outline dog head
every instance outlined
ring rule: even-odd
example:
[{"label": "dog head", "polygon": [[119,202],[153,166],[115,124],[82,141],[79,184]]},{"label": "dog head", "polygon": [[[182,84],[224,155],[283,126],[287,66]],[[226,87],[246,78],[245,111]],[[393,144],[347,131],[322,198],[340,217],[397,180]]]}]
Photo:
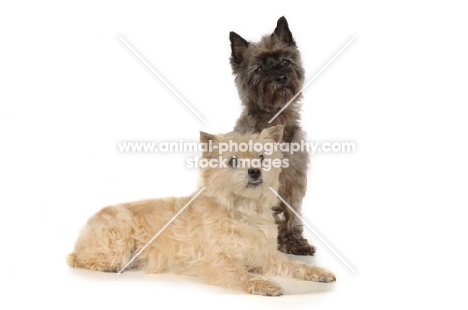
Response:
[{"label": "dog head", "polygon": [[279,110],[301,90],[304,80],[304,71],[302,64],[300,55],[285,17],[281,17],[277,22],[277,26],[271,35],[263,36],[259,42],[248,42],[235,32],[230,32],[231,52],[230,63],[235,76],[235,81],[243,104],[252,105],[261,110],[271,112]]},{"label": "dog head", "polygon": [[259,134],[241,134],[234,132],[216,135],[200,132],[200,142],[207,146],[199,163],[201,171],[201,185],[206,187],[206,192],[220,199],[230,199],[234,197],[241,197],[254,199],[272,197],[270,187],[277,190],[279,184],[278,180],[281,169],[288,166],[287,159],[283,159],[283,155],[278,146],[281,141],[283,133],[283,126],[275,126],[265,129]]}]

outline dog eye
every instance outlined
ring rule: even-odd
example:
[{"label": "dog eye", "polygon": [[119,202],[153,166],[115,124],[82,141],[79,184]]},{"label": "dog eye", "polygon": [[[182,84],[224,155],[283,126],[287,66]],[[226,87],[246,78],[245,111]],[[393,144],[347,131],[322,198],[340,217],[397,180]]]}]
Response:
[{"label": "dog eye", "polygon": [[262,67],[257,67],[255,70],[256,73],[258,73],[262,71]]},{"label": "dog eye", "polygon": [[229,164],[232,168],[237,168],[237,159],[238,158],[234,157],[230,159]]},{"label": "dog eye", "polygon": [[282,64],[285,66],[289,65],[290,61],[285,59],[283,61],[282,59]]},{"label": "dog eye", "polygon": [[264,158],[264,156],[262,155],[259,156],[261,162],[263,162]]}]

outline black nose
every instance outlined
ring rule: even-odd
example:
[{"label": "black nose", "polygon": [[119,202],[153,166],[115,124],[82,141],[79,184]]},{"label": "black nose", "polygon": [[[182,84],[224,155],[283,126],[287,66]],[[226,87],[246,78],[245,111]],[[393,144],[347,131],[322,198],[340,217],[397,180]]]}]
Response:
[{"label": "black nose", "polygon": [[285,75],[279,75],[276,77],[276,81],[281,84],[282,84],[286,83],[287,79]]},{"label": "black nose", "polygon": [[256,168],[251,168],[253,169],[249,169],[248,172],[249,176],[253,179],[256,179],[260,177],[261,173],[260,169]]}]

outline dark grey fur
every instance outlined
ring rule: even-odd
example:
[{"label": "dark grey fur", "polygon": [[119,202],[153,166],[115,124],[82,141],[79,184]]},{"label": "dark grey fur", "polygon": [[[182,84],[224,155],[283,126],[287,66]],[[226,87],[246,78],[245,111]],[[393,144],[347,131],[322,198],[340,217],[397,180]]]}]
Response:
[{"label": "dark grey fur", "polygon": [[[300,142],[305,139],[305,135],[300,126],[300,106],[299,101],[302,95],[298,96],[271,124],[267,122],[303,87],[304,73],[300,55],[285,18],[281,17],[277,23],[277,27],[271,35],[263,36],[259,43],[249,42],[234,32],[230,32],[231,49],[232,53],[230,60],[237,88],[243,107],[243,111],[234,129],[240,133],[253,132],[259,133],[265,128],[278,125],[284,125],[284,131],[283,142]],[[289,168],[284,168],[280,176],[280,184],[279,193],[300,215],[303,198],[306,192],[308,156],[307,152],[297,152],[291,155],[287,153],[283,155],[289,159]],[[279,228],[278,247],[282,252],[299,255],[314,255],[315,249],[302,237],[303,225],[299,220],[282,201],[275,209],[275,217]]]}]

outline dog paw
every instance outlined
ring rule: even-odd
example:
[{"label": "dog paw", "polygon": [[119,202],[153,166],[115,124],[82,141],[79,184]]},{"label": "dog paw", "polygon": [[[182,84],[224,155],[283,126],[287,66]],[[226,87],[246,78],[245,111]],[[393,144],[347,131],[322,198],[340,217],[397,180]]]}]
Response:
[{"label": "dog paw", "polygon": [[257,280],[249,281],[248,293],[253,294],[267,296],[278,296],[283,295],[282,290],[282,288],[277,284],[273,282],[264,280],[259,280],[255,279]]},{"label": "dog paw", "polygon": [[317,267],[307,267],[304,278],[306,278],[303,280],[306,280],[318,282],[325,282],[327,283],[336,281],[336,276],[331,272],[323,268]]},{"label": "dog paw", "polygon": [[314,255],[316,250],[314,246],[307,244],[300,244],[292,248],[291,252],[289,254],[299,255],[306,256],[312,256]]},{"label": "dog paw", "polygon": [[291,239],[293,240],[289,240],[282,245],[280,245],[279,250],[283,252],[283,253],[296,255],[307,256],[312,256],[314,255],[316,251],[315,247],[309,244],[308,243],[306,239],[296,240],[298,239]]}]

